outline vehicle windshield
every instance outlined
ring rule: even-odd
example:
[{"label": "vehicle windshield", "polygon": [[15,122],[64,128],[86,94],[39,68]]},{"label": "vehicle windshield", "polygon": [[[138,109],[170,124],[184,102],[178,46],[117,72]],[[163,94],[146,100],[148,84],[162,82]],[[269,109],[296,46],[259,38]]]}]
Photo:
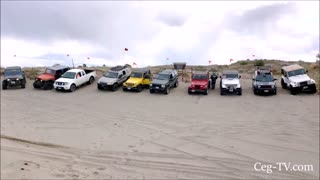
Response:
[{"label": "vehicle windshield", "polygon": [[274,79],[272,75],[262,74],[264,75],[260,75],[256,76],[256,81],[263,82],[272,82]]},{"label": "vehicle windshield", "polygon": [[107,72],[102,76],[109,78],[117,78],[118,77],[118,73],[112,72]]},{"label": "vehicle windshield", "polygon": [[45,73],[50,74],[55,74],[55,70],[50,69],[47,69],[46,68]]},{"label": "vehicle windshield", "polygon": [[130,77],[141,78],[142,78],[143,73],[137,72],[132,72],[132,75],[131,73]]},{"label": "vehicle windshield", "polygon": [[163,80],[168,80],[170,76],[167,74],[157,74],[154,79]]},{"label": "vehicle windshield", "polygon": [[192,79],[197,80],[207,80],[208,79],[206,74],[194,74],[192,77]]},{"label": "vehicle windshield", "polygon": [[17,75],[21,74],[21,70],[19,69],[6,69],[4,72],[5,75]]},{"label": "vehicle windshield", "polygon": [[225,74],[224,73],[223,78],[231,79],[238,78],[238,74]]},{"label": "vehicle windshield", "polygon": [[74,79],[76,74],[75,72],[67,72],[65,73],[60,77],[70,79]]},{"label": "vehicle windshield", "polygon": [[288,76],[290,76],[288,77],[293,76],[305,74],[305,70],[303,69],[300,69],[296,70],[288,72]]}]

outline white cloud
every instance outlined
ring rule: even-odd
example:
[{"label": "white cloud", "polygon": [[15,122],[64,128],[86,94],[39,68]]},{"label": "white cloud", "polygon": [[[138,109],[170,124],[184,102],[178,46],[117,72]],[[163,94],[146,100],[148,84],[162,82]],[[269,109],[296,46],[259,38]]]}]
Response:
[{"label": "white cloud", "polygon": [[[65,11],[59,12],[67,14],[66,19],[80,19],[69,24],[67,20],[60,32],[71,31],[66,34],[77,34],[81,36],[82,31],[75,31],[69,27],[84,27],[78,24],[83,17],[72,16],[72,12],[77,13],[86,10],[93,13],[86,13],[86,17],[92,15],[91,21],[99,21],[93,24],[92,30],[86,28],[86,38],[92,36],[92,40],[88,41],[81,39],[64,39],[60,38],[42,41],[40,38],[33,41],[25,40],[30,37],[1,35],[1,66],[21,65],[22,66],[51,65],[58,62],[70,63],[70,59],[64,58],[58,59],[42,58],[47,55],[56,54],[64,55],[69,54],[74,58],[76,64],[116,65],[136,62],[139,67],[166,63],[165,57],[169,57],[173,61],[187,58],[192,55],[193,59],[186,60],[190,64],[207,64],[209,59],[218,64],[228,64],[230,58],[237,59],[243,59],[252,58],[252,54],[256,54],[256,58],[293,60],[301,59],[314,62],[319,45],[316,41],[319,36],[319,2],[296,2],[295,11],[290,13],[285,13],[273,22],[267,23],[267,33],[241,32],[225,24],[241,23],[239,19],[234,19],[256,8],[272,4],[286,2],[256,1],[225,1],[206,1],[168,2],[150,1],[146,2],[127,2],[122,10],[120,4],[107,2],[90,3],[89,7],[85,3],[75,6],[76,10],[71,12]],[[103,8],[115,6],[111,14],[103,14]],[[130,49],[124,57],[123,51],[125,47]],[[115,23],[106,25],[113,18]],[[176,55],[177,60],[172,57],[172,53]],[[33,21],[32,26],[38,23]],[[93,41],[100,38],[102,41]],[[237,15],[231,20],[232,15]],[[11,17],[3,16],[2,19]],[[19,17],[19,11],[15,15]],[[16,53],[17,57],[13,57]]]}]

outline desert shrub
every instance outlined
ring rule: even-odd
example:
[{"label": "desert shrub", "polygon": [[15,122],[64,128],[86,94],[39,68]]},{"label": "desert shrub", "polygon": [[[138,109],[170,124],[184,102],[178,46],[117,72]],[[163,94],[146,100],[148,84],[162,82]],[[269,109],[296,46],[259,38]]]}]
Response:
[{"label": "desert shrub", "polygon": [[310,65],[310,69],[319,69],[319,63],[313,63],[311,64]]},{"label": "desert shrub", "polygon": [[31,79],[35,79],[38,75],[40,72],[40,70],[35,68],[31,68],[30,70],[25,70],[25,74],[27,78]]},{"label": "desert shrub", "polygon": [[255,62],[255,66],[264,66],[264,64],[265,64],[263,60],[256,60]]},{"label": "desert shrub", "polygon": [[246,61],[240,61],[240,65],[247,65],[249,63]]}]

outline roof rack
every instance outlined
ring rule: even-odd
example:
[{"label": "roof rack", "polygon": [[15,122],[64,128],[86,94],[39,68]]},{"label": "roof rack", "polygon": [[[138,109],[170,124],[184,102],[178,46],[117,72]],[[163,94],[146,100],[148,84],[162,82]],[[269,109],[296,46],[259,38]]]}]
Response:
[{"label": "roof rack", "polygon": [[116,66],[111,68],[110,69],[110,70],[115,71],[120,71],[126,68],[125,66]]}]

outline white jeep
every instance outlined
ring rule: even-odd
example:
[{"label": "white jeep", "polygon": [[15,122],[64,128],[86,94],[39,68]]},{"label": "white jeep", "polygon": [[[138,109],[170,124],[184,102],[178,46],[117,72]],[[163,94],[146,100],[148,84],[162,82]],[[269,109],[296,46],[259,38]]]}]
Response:
[{"label": "white jeep", "polygon": [[240,76],[238,71],[232,70],[226,70],[228,71],[224,71],[220,77],[220,95],[224,95],[226,93],[235,93],[241,96],[242,94],[242,90],[241,86],[240,81],[241,76]]},{"label": "white jeep", "polygon": [[281,68],[281,84],[282,88],[287,89],[289,89],[291,94],[295,95],[299,92],[303,91],[307,91],[311,93],[316,93],[317,91],[316,87],[315,80],[311,79],[307,74],[308,70],[307,72],[301,65],[295,64],[293,65],[285,66]]}]

